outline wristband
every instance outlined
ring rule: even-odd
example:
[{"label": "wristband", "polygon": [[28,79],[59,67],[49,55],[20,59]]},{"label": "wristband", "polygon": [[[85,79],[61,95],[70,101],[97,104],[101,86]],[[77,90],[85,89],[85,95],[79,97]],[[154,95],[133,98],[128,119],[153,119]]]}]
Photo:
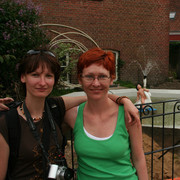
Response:
[{"label": "wristband", "polygon": [[121,96],[117,98],[115,102],[118,104],[122,104],[123,103],[119,103],[117,102],[121,101],[121,99],[125,98],[130,99],[126,96]]}]

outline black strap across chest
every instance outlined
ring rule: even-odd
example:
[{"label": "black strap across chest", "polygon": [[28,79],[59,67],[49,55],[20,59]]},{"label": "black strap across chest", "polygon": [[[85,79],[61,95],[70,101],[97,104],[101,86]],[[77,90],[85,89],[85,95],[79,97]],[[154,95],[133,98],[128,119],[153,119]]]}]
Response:
[{"label": "black strap across chest", "polygon": [[[16,107],[13,107],[12,109],[5,113],[6,117],[6,124],[7,122],[9,140],[10,154],[8,166],[8,170],[9,172],[12,170],[16,163],[19,153],[19,149],[21,137],[21,127],[18,113]],[[57,124],[61,132],[61,124],[63,120],[64,112],[63,108],[60,107],[56,100],[52,98],[48,98],[47,101],[49,105],[49,110],[51,113],[52,118]],[[47,129],[46,130],[46,133],[43,133],[42,140],[42,141],[44,145],[45,152],[48,152],[50,139],[50,135],[49,137],[50,132],[51,132],[56,136],[54,132],[49,128],[53,126],[53,130],[55,126],[54,122],[50,127],[50,124],[48,120],[47,114],[45,114],[45,123],[43,123],[43,128]],[[66,143],[65,137],[63,135],[63,142],[62,147],[58,147],[58,149],[61,149],[61,153],[65,154],[64,153],[64,151]],[[8,175],[7,178],[8,180]]]},{"label": "black strap across chest", "polygon": [[[25,102],[24,101],[23,106],[24,112],[29,126],[32,133],[34,137],[37,141],[41,148],[44,156],[46,160],[48,163],[49,165],[50,163],[48,157],[49,157],[48,152],[45,148],[44,143],[45,145],[45,142],[41,141],[40,135],[39,135],[37,130],[36,127],[35,123],[34,123],[32,118],[26,106]],[[58,138],[56,128],[53,117],[52,116],[49,106],[47,102],[45,102],[45,117],[43,121],[44,121],[44,124],[48,125],[48,121],[50,126],[46,126],[46,129],[50,129],[47,127],[51,127],[52,136],[53,136],[57,150],[60,156],[61,155],[62,157],[62,152],[60,146],[58,142]],[[43,131],[46,132],[42,134],[47,134],[47,132]],[[49,143],[48,144],[49,146]]]}]

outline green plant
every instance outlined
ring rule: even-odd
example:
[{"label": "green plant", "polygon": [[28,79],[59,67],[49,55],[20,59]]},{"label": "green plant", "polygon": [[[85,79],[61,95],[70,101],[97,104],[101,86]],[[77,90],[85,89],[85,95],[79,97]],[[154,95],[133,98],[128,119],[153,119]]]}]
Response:
[{"label": "green plant", "polygon": [[72,44],[68,43],[60,43],[56,49],[54,51],[57,55],[61,65],[62,70],[60,78],[60,80],[65,81],[69,80],[67,79],[67,75],[71,76],[74,72],[75,74],[76,65],[78,60],[78,56],[80,52],[80,51],[76,46],[72,46]]},{"label": "green plant", "polygon": [[0,0],[0,57],[0,77],[1,87],[4,89],[12,89],[17,78],[15,75],[15,67],[18,62],[29,49],[33,49],[38,47],[43,44],[47,44],[48,41],[42,29],[37,26],[40,22],[40,17],[39,15],[40,7],[34,5],[32,2],[23,0]]},{"label": "green plant", "polygon": [[177,77],[177,73],[174,71],[172,70],[168,72],[169,77],[173,77],[173,79],[176,79]]},{"label": "green plant", "polygon": [[180,42],[178,42],[173,41],[169,43],[171,44],[169,45],[173,45],[176,46],[180,45]]},{"label": "green plant", "polygon": [[54,88],[51,94],[51,96],[61,96],[69,93],[83,91],[81,88],[65,89],[63,87],[62,89]]},{"label": "green plant", "polygon": [[123,81],[119,80],[113,83],[116,84],[120,86],[131,88],[135,88],[135,86],[132,82],[128,81]]}]

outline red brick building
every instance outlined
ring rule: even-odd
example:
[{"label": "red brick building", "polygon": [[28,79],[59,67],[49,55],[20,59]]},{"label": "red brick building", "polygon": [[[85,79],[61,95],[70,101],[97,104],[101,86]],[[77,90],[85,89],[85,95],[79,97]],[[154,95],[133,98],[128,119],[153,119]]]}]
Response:
[{"label": "red brick building", "polygon": [[[88,34],[92,38],[94,39],[99,46],[105,49],[109,49],[115,51],[117,55],[119,54],[121,60],[125,62],[121,69],[117,68],[118,74],[118,79],[135,83],[142,83],[143,77],[142,70],[148,72],[147,76],[148,84],[151,86],[159,83],[165,80],[168,76],[169,58],[169,6],[170,8],[169,0],[66,0],[62,1],[54,0],[34,0],[35,4],[42,4],[42,9],[43,23],[52,23],[68,25],[79,29]],[[87,48],[91,48],[95,46],[95,44],[85,38],[79,37],[79,39]],[[61,28],[57,31],[62,31]],[[47,28],[53,27],[51,26]],[[117,62],[119,62],[118,58]]]}]

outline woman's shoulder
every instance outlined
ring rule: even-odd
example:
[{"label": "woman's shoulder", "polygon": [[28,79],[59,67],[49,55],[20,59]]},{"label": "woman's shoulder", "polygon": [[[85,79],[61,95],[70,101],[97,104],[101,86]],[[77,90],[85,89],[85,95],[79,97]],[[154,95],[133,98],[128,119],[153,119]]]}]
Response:
[{"label": "woman's shoulder", "polygon": [[58,105],[60,108],[65,109],[65,106],[63,98],[60,96],[56,97],[51,97],[47,98],[47,100],[48,104],[52,107],[56,105]]},{"label": "woman's shoulder", "polygon": [[65,122],[73,129],[75,124],[78,112],[79,106],[76,106],[72,108],[68,110],[67,110],[64,118]]}]

